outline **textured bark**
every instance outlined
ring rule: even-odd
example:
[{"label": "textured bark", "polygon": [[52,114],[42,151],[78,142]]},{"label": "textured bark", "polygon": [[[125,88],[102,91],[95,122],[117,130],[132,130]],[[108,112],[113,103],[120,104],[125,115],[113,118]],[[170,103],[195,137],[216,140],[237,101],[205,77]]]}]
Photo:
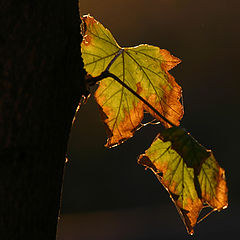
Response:
[{"label": "textured bark", "polygon": [[65,0],[61,1],[47,0],[36,1],[32,0],[2,0],[0,4],[0,131],[0,239],[31,239],[52,240],[56,238],[56,230],[60,201],[63,171],[68,138],[74,114],[83,90],[83,67],[80,52],[80,33],[77,0]]}]

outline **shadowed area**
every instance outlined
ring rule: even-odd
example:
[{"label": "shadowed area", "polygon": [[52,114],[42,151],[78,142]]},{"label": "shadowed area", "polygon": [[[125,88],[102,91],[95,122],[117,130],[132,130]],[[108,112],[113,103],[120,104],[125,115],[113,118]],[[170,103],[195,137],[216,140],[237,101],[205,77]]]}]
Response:
[{"label": "shadowed area", "polygon": [[103,211],[85,214],[68,214],[63,216],[60,221],[58,236],[58,240],[76,240],[80,239],[89,240],[96,240],[100,239],[109,240],[139,240],[178,239],[182,240],[187,239],[218,239],[222,240],[229,237],[234,239],[238,231],[238,217],[240,213],[240,209],[237,205],[237,203],[233,204],[235,211],[231,208],[218,214],[214,212],[207,220],[202,222],[196,227],[196,231],[194,235],[190,236],[186,233],[183,224],[174,207],[170,203],[165,205],[157,205],[128,209],[124,209],[112,211]]}]

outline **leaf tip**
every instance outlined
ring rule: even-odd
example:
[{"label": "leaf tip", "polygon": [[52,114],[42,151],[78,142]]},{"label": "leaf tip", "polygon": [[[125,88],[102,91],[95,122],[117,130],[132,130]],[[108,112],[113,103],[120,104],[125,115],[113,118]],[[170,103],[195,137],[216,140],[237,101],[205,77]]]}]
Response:
[{"label": "leaf tip", "polygon": [[163,69],[165,69],[167,71],[171,70],[173,68],[177,65],[181,63],[181,59],[178,58],[172,55],[168,50],[164,49],[161,49],[159,50],[161,55],[164,60],[161,65]]},{"label": "leaf tip", "polygon": [[86,15],[84,15],[80,18],[85,22],[83,23],[90,25],[91,24],[92,25],[98,22],[93,18],[95,17],[93,17],[89,14]]},{"label": "leaf tip", "polygon": [[98,21],[95,20],[94,17],[93,17],[90,14],[84,15],[81,17],[82,22],[81,27],[81,33],[83,37],[82,45],[83,43],[85,46],[89,46],[90,45],[92,41],[92,37],[90,33],[89,35],[88,29],[93,27],[93,25],[98,24]]},{"label": "leaf tip", "polygon": [[219,167],[219,171],[218,175],[217,182],[218,183],[216,187],[216,206],[218,211],[223,210],[221,209],[226,209],[228,206],[228,191],[225,174],[225,170],[223,168]]}]

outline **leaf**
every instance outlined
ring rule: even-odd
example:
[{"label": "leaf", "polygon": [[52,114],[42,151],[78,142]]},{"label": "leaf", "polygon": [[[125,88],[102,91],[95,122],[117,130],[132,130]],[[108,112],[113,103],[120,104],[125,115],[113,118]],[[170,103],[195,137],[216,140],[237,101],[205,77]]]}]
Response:
[{"label": "leaf", "polygon": [[[173,56],[166,50],[157,47],[144,44],[135,47],[121,48],[115,40],[109,30],[91,16],[87,15],[82,18],[84,23],[82,32],[84,36],[81,46],[84,65],[87,72],[93,77],[97,77],[108,68],[110,72],[116,76],[147,101],[166,118],[175,125],[179,125],[179,122],[183,115],[183,108],[179,100],[181,96],[181,87],[175,82],[174,77],[167,72],[181,62],[179,59]],[[100,81],[99,86],[95,94],[95,98],[99,106],[102,118],[107,128],[107,133],[109,138],[106,145],[108,147],[118,144],[132,137],[143,118],[145,110],[167,127],[171,126],[163,120],[140,100],[112,78],[108,77]]]},{"label": "leaf", "polygon": [[164,130],[161,134],[159,134],[156,138],[148,150],[138,158],[138,163],[151,169],[168,192],[183,220],[189,233],[193,234],[193,228],[196,224],[200,212],[204,207],[208,206],[215,210],[219,211],[227,207],[228,203],[227,196],[227,188],[225,178],[225,172],[219,165],[215,159],[211,151],[206,149],[201,145],[188,133],[183,129],[179,127],[175,127]]}]

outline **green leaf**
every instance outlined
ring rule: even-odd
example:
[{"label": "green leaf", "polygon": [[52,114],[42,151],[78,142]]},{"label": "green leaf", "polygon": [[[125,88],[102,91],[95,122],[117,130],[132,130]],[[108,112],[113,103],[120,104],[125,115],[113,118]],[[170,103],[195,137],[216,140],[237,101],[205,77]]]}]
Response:
[{"label": "green leaf", "polygon": [[204,207],[208,206],[215,210],[219,211],[227,207],[228,203],[227,196],[227,189],[224,170],[219,165],[215,159],[211,151],[206,149],[201,145],[188,133],[183,129],[178,127],[174,127],[165,130],[160,134],[156,138],[148,150],[138,158],[138,163],[152,170],[159,180],[169,193],[171,198],[174,203],[184,222],[189,233],[193,235],[193,228],[196,224],[200,212]]},{"label": "green leaf", "polygon": [[[82,53],[85,69],[92,77],[96,77],[106,70],[118,77],[123,82],[143,98],[166,118],[175,125],[179,125],[179,122],[183,115],[183,108],[179,100],[181,96],[181,87],[175,82],[174,77],[167,72],[181,61],[172,55],[166,50],[145,44],[134,47],[124,48],[120,47],[115,40],[109,30],[91,16],[87,15],[82,18],[83,24],[83,28],[82,32],[84,37],[81,45]],[[100,109],[101,116],[107,128],[107,133],[109,138],[106,146],[110,147],[114,145],[119,144],[131,137],[141,122],[143,118],[145,110],[167,127],[171,127],[166,122],[135,96],[112,78],[108,77],[100,81],[99,86],[95,94],[95,97]]]}]

